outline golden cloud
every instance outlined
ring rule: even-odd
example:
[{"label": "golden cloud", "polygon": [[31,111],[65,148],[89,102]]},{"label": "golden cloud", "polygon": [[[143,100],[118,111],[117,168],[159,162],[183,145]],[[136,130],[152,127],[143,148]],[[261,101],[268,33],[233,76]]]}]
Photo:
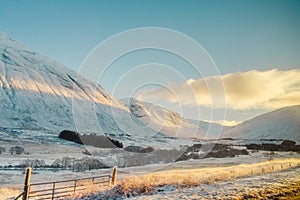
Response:
[{"label": "golden cloud", "polygon": [[249,109],[274,109],[292,105],[300,104],[300,69],[282,71],[281,70],[274,69],[266,71],[259,71],[255,70],[244,72],[233,73],[220,76],[208,77],[196,80],[190,79],[183,83],[170,84],[164,88],[154,88],[141,91],[137,97],[141,100],[154,99],[165,100],[174,103],[180,103],[184,105],[196,105],[222,107],[229,107],[229,108],[242,110]]}]

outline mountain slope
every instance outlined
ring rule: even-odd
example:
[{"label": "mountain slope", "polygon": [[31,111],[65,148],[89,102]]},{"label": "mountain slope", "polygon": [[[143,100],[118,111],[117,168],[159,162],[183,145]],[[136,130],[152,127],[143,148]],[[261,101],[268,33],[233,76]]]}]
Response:
[{"label": "mountain slope", "polygon": [[52,130],[62,129],[59,127],[69,128],[74,127],[71,114],[72,108],[72,99],[78,99],[89,102],[92,101],[105,105],[110,105],[128,111],[124,105],[115,99],[99,86],[92,83],[83,78],[79,77],[72,71],[62,65],[24,47],[16,41],[12,40],[3,34],[0,34],[0,94],[1,100],[0,109],[3,113],[0,117],[2,127],[9,127],[28,128],[33,129],[42,127],[43,128]]},{"label": "mountain slope", "polygon": [[292,106],[283,108],[261,115],[250,120],[246,121],[227,131],[223,135],[223,137],[227,137],[236,138],[256,140],[257,139],[288,139],[300,142],[300,105],[295,105],[297,106]]},{"label": "mountain slope", "polygon": [[[107,134],[123,141],[128,144],[144,143],[150,144],[156,141],[162,141],[161,138],[156,139],[157,133],[169,136],[174,136],[174,127],[178,127],[174,120],[171,124],[160,124],[160,121],[156,121],[159,129],[152,126],[148,126],[140,117],[120,101],[109,94],[99,85],[89,81],[62,65],[48,58],[30,50],[0,32],[0,130],[1,138],[8,137],[8,138],[34,140],[45,141],[50,140],[52,135],[55,141],[59,131],[66,129],[103,134]],[[189,133],[190,129],[185,129],[183,134],[177,136],[191,137]],[[190,126],[194,130],[195,126],[184,121],[187,127]],[[156,113],[157,117],[162,119],[167,116],[160,116]],[[173,129],[164,128],[168,126]]]},{"label": "mountain slope", "polygon": [[155,105],[150,103],[138,101],[138,100],[132,98],[130,99],[125,99],[121,101],[128,107],[132,114],[140,121],[145,125],[152,129],[157,131],[157,133],[162,133],[168,136],[172,137],[189,138],[196,137],[200,137],[204,138],[206,135],[205,131],[200,128],[194,124],[189,122],[189,121],[184,119],[182,116],[175,112],[167,109],[158,105]]}]

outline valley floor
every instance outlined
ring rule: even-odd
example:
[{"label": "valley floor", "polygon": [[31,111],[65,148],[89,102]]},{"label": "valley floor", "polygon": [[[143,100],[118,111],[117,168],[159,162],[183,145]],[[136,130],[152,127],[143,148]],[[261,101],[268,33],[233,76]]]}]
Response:
[{"label": "valley floor", "polygon": [[[268,196],[270,199],[283,198],[287,196],[291,197],[299,196],[300,174],[299,164],[293,168],[289,167],[272,173],[267,172],[262,175],[256,174],[255,172],[242,176],[216,181],[203,182],[199,185],[194,185],[187,187],[174,186],[174,184],[158,186],[151,194],[139,196],[130,195],[125,198],[140,199],[233,199],[231,198],[241,199],[249,197],[256,199]],[[121,168],[118,169],[118,180],[122,181],[123,178],[132,177],[138,177],[149,174],[156,173],[164,173],[171,170],[186,170],[191,173],[194,170],[202,170],[211,169],[209,173],[213,175],[216,169],[232,170],[231,168],[241,165],[249,165],[270,160],[282,160],[290,158],[296,158],[300,163],[300,154],[289,152],[276,152],[274,155],[264,151],[254,151],[249,154],[231,158],[212,158],[184,161],[167,164],[155,164],[142,166]],[[20,161],[31,157],[38,158],[50,159],[48,162],[64,156],[72,156],[76,157],[83,156],[82,151],[85,149],[78,147],[66,148],[54,148],[57,146],[48,146],[41,151],[35,151],[35,147],[33,145],[24,147],[31,152],[38,152],[33,154],[10,157],[8,154],[2,154],[2,158],[0,163],[5,164],[16,163]],[[20,170],[10,171],[0,170],[0,200],[11,199],[19,194],[22,190],[25,175]],[[93,176],[104,174],[111,174],[112,168],[91,171],[79,172],[73,172],[69,170],[62,170],[57,172],[49,171],[40,171],[33,169],[32,182],[37,182],[54,181]],[[100,194],[83,198],[87,200],[101,199],[105,193]],[[122,196],[110,196],[111,199],[122,199],[126,197]],[[56,149],[56,154],[48,154]],[[194,177],[193,172],[190,177]]]}]

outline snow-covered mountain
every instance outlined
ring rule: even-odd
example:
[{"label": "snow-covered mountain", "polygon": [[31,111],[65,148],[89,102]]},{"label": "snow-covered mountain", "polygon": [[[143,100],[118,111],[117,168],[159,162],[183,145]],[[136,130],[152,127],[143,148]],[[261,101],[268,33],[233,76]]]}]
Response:
[{"label": "snow-covered mountain", "polygon": [[[37,138],[41,141],[50,140],[51,136],[56,139],[59,132],[64,129],[77,130],[80,132],[90,132],[102,134],[107,134],[113,137],[120,138],[128,144],[133,144],[142,142],[147,143],[151,143],[156,141],[163,141],[164,136],[193,137],[195,131],[199,134],[203,133],[195,125],[191,124],[185,120],[178,114],[163,108],[155,109],[150,109],[150,104],[143,105],[136,101],[131,101],[129,107],[117,99],[112,96],[99,85],[79,76],[73,71],[58,63],[27,48],[0,32],[0,96],[1,100],[0,105],[0,138],[9,137],[7,138],[36,140]],[[150,118],[153,123],[149,123]],[[172,140],[168,138],[165,140]]]},{"label": "snow-covered mountain", "polygon": [[283,108],[261,115],[250,120],[246,121],[227,131],[223,135],[223,137],[229,137],[233,138],[254,140],[265,139],[278,139],[282,140],[284,139],[288,139],[296,141],[300,143],[300,105],[295,105],[297,106],[292,106]]}]

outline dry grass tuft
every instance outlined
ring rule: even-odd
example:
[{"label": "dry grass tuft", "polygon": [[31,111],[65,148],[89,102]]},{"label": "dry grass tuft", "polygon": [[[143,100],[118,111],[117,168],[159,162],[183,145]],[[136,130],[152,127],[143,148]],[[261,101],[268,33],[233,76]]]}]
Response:
[{"label": "dry grass tuft", "polygon": [[283,200],[292,199],[300,199],[300,180],[293,182],[278,183],[280,184],[271,185],[261,188],[253,188],[248,191],[244,191],[239,194],[239,198],[237,198],[241,200],[244,199],[262,199],[260,200],[267,199],[285,199]]},{"label": "dry grass tuft", "polygon": [[22,191],[18,189],[14,188],[0,188],[0,200],[9,199],[13,199],[17,196],[22,193]]}]

